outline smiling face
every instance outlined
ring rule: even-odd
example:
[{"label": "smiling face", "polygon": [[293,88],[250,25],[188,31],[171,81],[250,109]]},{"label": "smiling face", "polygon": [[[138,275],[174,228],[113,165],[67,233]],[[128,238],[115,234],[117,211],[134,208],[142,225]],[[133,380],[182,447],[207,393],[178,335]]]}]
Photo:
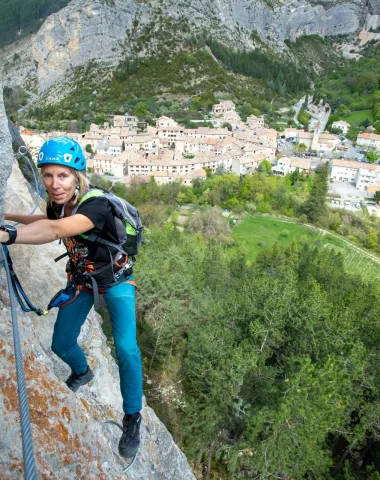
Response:
[{"label": "smiling face", "polygon": [[50,164],[42,166],[42,179],[45,187],[52,201],[57,204],[63,205],[70,201],[74,197],[77,181],[76,177],[70,168],[58,165]]}]

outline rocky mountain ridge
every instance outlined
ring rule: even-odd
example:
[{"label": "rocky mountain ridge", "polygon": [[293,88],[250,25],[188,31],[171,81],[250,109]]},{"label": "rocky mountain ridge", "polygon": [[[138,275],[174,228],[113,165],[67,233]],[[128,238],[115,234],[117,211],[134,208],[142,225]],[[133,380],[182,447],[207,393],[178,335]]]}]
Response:
[{"label": "rocky mountain ridge", "polygon": [[[125,479],[136,480],[158,479],[191,480],[195,478],[184,455],[175,444],[171,436],[150,407],[143,405],[142,445],[133,466],[125,473],[125,464],[117,453],[117,443],[121,433],[118,427],[108,421],[121,422],[123,414],[121,410],[122,401],[118,386],[118,370],[100,326],[101,318],[92,310],[81,332],[80,342],[95,373],[95,379],[75,394],[68,389],[64,382],[69,373],[66,365],[53,354],[50,348],[53,324],[56,312],[52,312],[46,317],[38,317],[34,314],[25,314],[18,308],[18,318],[38,477],[42,479],[93,480]],[[17,388],[9,297],[4,268],[0,273],[0,430],[2,434],[0,444],[0,479],[13,480],[24,476]],[[33,303],[43,309],[49,300],[65,283],[64,265],[54,264],[53,259],[62,252],[62,246],[56,243],[45,245],[12,245],[10,249],[15,270],[25,290]],[[2,100],[2,89],[0,84],[0,196],[0,217],[2,221],[4,211],[27,213],[32,210],[33,204],[27,185],[12,155],[11,138]]]},{"label": "rocky mountain ridge", "polygon": [[378,0],[356,0],[320,2],[309,0],[272,1],[266,0],[197,0],[177,2],[173,0],[111,0],[73,0],[68,6],[47,18],[38,32],[29,38],[5,48],[0,54],[0,58],[6,66],[5,85],[23,84],[36,87],[42,94],[58,82],[64,82],[76,68],[94,61],[108,67],[115,67],[123,58],[135,56],[150,56],[160,51],[164,44],[170,44],[173,51],[183,48],[184,43],[197,35],[210,35],[231,47],[251,49],[261,46],[279,51],[286,51],[285,39],[292,41],[303,35],[337,36],[358,33],[365,22],[367,15],[380,13],[380,6]]}]

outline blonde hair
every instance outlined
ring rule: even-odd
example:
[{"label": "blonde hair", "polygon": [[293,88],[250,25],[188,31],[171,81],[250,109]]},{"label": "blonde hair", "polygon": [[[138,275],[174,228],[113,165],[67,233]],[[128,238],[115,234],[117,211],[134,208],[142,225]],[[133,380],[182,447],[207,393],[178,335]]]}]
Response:
[{"label": "blonde hair", "polygon": [[[73,203],[74,204],[78,203],[86,192],[90,187],[90,182],[86,176],[86,172],[84,171],[80,171],[67,167],[75,177],[76,181],[76,183],[79,187],[79,190],[77,194]],[[47,191],[46,199],[46,203],[52,206],[53,202],[53,201],[50,197],[48,192]],[[41,175],[43,171],[43,165],[41,169]]]},{"label": "blonde hair", "polygon": [[70,168],[76,177],[77,183],[79,186],[79,191],[76,197],[76,201],[75,203],[79,202],[90,186],[90,182],[86,175],[85,171],[78,171]]}]

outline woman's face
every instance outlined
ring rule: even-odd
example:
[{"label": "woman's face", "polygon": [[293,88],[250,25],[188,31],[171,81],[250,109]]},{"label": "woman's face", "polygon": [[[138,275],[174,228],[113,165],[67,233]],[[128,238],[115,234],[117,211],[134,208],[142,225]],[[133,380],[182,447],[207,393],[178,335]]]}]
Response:
[{"label": "woman's face", "polygon": [[77,180],[70,168],[60,165],[50,164],[42,167],[42,177],[44,185],[52,201],[57,204],[64,204],[70,201],[74,195],[77,182]]}]

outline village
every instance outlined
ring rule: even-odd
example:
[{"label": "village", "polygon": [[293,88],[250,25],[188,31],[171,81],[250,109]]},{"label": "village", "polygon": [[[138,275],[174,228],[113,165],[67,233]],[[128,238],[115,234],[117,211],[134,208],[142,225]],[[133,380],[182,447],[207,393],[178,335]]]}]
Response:
[{"label": "village", "polygon": [[[311,132],[295,128],[286,128],[282,133],[265,126],[264,117],[251,115],[243,123],[232,101],[226,100],[214,105],[209,121],[214,127],[201,127],[201,120],[197,129],[186,129],[170,117],[161,116],[154,127],[144,124],[141,132],[141,123],[137,117],[130,115],[114,115],[112,125],[108,121],[101,127],[92,123],[88,132],[81,133],[51,132],[43,134],[21,129],[22,136],[34,159],[44,140],[59,135],[67,135],[78,141],[86,155],[89,171],[128,185],[134,182],[148,182],[153,178],[158,185],[179,181],[186,186],[191,186],[195,178],[206,178],[208,171],[212,173],[219,171],[241,175],[254,173],[264,159],[270,162],[273,174],[283,176],[297,169],[307,175],[322,162],[330,161],[330,192],[333,198],[332,205],[357,208],[358,203],[374,196],[375,192],[380,189],[380,165],[361,161],[345,154],[348,148],[345,136],[350,125],[343,121],[334,122],[332,128],[340,130],[341,134],[332,134],[321,130],[318,121]],[[380,151],[380,136],[369,129],[358,135],[356,145],[362,149]]]}]

